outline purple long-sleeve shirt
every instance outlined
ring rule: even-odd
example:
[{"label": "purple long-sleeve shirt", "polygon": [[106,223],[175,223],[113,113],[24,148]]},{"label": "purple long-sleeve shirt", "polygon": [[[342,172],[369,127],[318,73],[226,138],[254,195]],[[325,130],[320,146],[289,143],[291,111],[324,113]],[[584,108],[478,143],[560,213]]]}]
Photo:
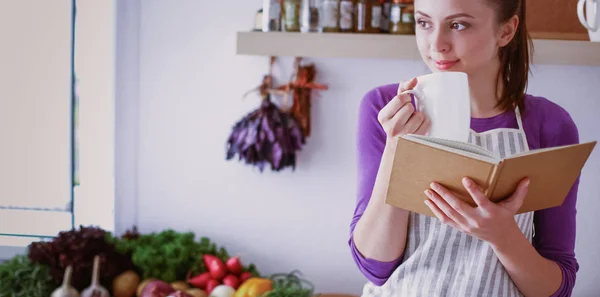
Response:
[{"label": "purple long-sleeve shirt", "polygon": [[[359,107],[359,115],[357,133],[358,183],[356,205],[353,218],[350,225],[350,238],[348,242],[355,261],[359,269],[370,282],[382,286],[401,262],[402,256],[393,261],[383,262],[364,257],[354,245],[353,234],[356,224],[361,217],[370,199],[384,148],[386,136],[377,119],[378,112],[396,95],[398,84],[391,84],[372,89],[364,96]],[[571,296],[579,266],[575,256],[576,214],[576,201],[579,182],[578,178],[561,206],[534,212],[535,234],[533,240],[533,245],[540,255],[557,263],[562,272],[562,283],[552,297]],[[525,110],[521,112],[523,126],[530,149],[534,149],[579,143],[578,130],[570,115],[560,106],[542,97],[527,95],[525,99]],[[498,128],[518,128],[515,111],[509,111],[490,118],[471,118],[471,128],[477,132]]]}]

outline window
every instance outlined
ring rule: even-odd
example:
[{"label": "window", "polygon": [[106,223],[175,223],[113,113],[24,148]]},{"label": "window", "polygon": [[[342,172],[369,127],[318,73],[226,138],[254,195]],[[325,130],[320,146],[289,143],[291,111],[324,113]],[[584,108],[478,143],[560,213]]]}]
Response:
[{"label": "window", "polygon": [[115,1],[88,1],[63,0],[59,1],[10,1],[0,4],[0,20],[4,46],[0,50],[0,83],[0,259],[7,259],[20,252],[31,242],[51,238],[61,231],[84,225],[95,225],[110,231],[114,230],[114,130],[115,22],[116,18]]}]

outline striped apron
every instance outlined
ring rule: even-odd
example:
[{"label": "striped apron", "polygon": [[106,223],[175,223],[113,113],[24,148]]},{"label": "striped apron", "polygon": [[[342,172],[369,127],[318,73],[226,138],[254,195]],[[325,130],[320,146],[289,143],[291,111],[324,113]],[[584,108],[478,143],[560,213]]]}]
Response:
[{"label": "striped apron", "polygon": [[[513,282],[488,243],[443,224],[436,218],[410,212],[407,242],[402,263],[393,273],[385,284],[379,287],[369,282],[364,286],[362,296],[369,297],[391,296],[398,297],[410,296],[415,297],[456,296],[464,297],[495,296],[514,297],[523,296]],[[519,129],[500,128],[478,133],[470,131],[469,142],[490,150],[500,159],[529,150],[518,107],[516,113]],[[514,216],[521,231],[531,243],[534,234],[533,211]]]}]

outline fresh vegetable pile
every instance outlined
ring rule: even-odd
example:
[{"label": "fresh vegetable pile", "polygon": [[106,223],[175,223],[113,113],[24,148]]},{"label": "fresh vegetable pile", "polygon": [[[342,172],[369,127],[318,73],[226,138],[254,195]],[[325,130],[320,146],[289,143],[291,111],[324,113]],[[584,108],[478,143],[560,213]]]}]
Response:
[{"label": "fresh vegetable pile", "polygon": [[168,229],[158,233],[140,234],[136,229],[130,230],[120,237],[116,237],[102,229],[81,227],[80,229],[60,233],[53,241],[32,243],[28,255],[18,255],[8,262],[0,265],[0,297],[40,297],[71,296],[93,297],[102,296],[127,297],[312,297],[313,289],[310,283],[300,278],[296,273],[261,276],[254,264],[245,265],[239,256],[230,256],[228,252],[205,237],[196,241],[192,232],[178,232]]},{"label": "fresh vegetable pile", "polygon": [[[231,258],[224,247],[218,247],[206,237],[202,237],[199,241],[195,241],[195,235],[191,232],[179,232],[169,229],[160,232],[141,235],[135,229],[127,232],[125,236],[118,238],[108,234],[107,241],[115,244],[117,251],[130,257],[142,279],[159,279],[168,283],[184,280],[191,274],[195,275],[204,272],[211,271],[208,266],[215,261],[206,261],[206,256],[214,257],[224,262]],[[255,265],[251,264],[246,267],[240,265],[240,271],[258,275]]]}]

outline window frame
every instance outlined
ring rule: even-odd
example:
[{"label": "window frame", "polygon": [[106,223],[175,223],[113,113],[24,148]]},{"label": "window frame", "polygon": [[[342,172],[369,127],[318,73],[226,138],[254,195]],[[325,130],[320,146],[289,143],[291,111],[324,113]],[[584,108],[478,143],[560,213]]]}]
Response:
[{"label": "window frame", "polygon": [[[79,120],[81,124],[79,153],[80,157],[80,174],[83,175],[81,186],[74,186],[71,192],[73,227],[93,225],[111,232],[115,231],[115,122],[116,68],[117,4],[116,0],[96,1],[83,1],[71,0],[75,15],[73,48],[74,52],[72,59],[75,71],[73,80],[81,82],[81,93],[71,94],[79,96]],[[26,253],[27,246],[0,246],[0,262],[10,259],[16,255]],[[74,126],[71,132],[73,142],[75,139]],[[73,165],[73,178],[75,178],[75,165]],[[24,237],[39,238],[31,236]]]}]

